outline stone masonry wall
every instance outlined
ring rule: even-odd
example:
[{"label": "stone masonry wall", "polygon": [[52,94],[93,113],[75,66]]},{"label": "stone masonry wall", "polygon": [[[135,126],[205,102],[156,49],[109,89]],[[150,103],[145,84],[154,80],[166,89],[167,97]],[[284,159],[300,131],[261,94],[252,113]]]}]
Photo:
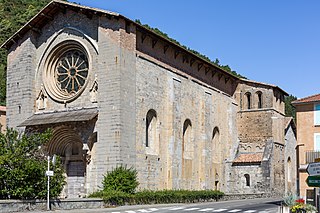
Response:
[{"label": "stone masonry wall", "polygon": [[[235,121],[236,107],[231,98],[218,91],[204,87],[191,81],[188,75],[178,75],[172,71],[161,66],[161,62],[151,58],[146,59],[144,53],[139,53],[142,57],[137,57],[136,112],[136,118],[137,132],[136,136],[137,158],[137,168],[139,172],[139,180],[141,188],[155,189],[215,189],[215,181],[219,181],[218,188],[225,191],[227,178],[224,161],[232,159],[235,153],[234,144],[237,141],[235,132],[237,132]],[[151,109],[155,110],[157,114],[158,126],[158,136],[159,142],[156,147],[146,147],[146,118],[147,112]],[[188,118],[191,122],[192,126],[192,153],[190,158],[186,159],[183,157],[184,153],[183,148],[183,124]],[[220,131],[216,135],[219,139],[213,140],[214,127]]]},{"label": "stone masonry wall", "polygon": [[34,38],[34,34],[30,32],[24,36],[24,37],[21,41],[12,47],[8,56],[7,79],[7,95],[6,93],[7,101],[7,124],[9,128],[15,127],[21,123],[27,118],[32,115],[33,111],[33,103],[34,93],[32,85],[33,85],[36,65],[33,58],[36,53],[36,50]]},{"label": "stone masonry wall", "polygon": [[297,166],[296,155],[296,150],[297,140],[295,134],[291,125],[286,129],[285,140],[285,156],[284,158],[286,166],[285,167],[285,174],[286,178],[285,185],[285,193],[295,193],[297,189],[297,171],[296,164]]}]

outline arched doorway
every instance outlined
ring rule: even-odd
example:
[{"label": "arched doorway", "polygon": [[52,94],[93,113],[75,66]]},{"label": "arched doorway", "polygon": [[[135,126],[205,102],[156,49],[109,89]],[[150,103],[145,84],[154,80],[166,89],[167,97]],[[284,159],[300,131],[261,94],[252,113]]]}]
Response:
[{"label": "arched doorway", "polygon": [[54,154],[59,155],[62,160],[66,174],[66,182],[67,182],[62,195],[64,197],[73,198],[80,197],[86,193],[85,188],[85,182],[86,164],[85,158],[83,154],[83,144],[82,140],[77,132],[70,128],[65,126],[61,126],[53,129],[53,136],[48,145],[48,150],[50,157]]}]

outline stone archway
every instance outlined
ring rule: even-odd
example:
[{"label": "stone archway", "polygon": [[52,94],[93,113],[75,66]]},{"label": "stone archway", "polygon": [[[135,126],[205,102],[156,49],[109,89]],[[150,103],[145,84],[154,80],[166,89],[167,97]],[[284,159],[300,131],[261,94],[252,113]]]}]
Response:
[{"label": "stone archway", "polygon": [[82,140],[77,132],[70,128],[65,126],[55,127],[53,131],[53,136],[48,145],[48,151],[50,155],[55,154],[61,156],[62,162],[64,166],[66,178],[66,182],[67,182],[62,195],[64,197],[71,198],[75,198],[80,197],[86,193],[85,188],[85,184],[86,164],[85,158],[83,154],[83,144]]}]

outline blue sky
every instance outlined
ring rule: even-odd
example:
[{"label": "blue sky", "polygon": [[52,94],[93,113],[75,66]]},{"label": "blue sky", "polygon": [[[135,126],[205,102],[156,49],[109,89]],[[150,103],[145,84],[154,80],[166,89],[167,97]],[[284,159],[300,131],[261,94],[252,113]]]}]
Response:
[{"label": "blue sky", "polygon": [[203,54],[212,59],[218,58],[223,65],[228,64],[231,68],[249,79],[276,85],[288,92],[300,98],[314,94],[320,93],[320,83],[318,79],[320,72],[320,1],[316,0],[187,0],[163,0],[157,1],[143,0],[73,0],[83,5],[104,9],[119,13],[133,20],[138,19],[143,23],[158,28],[182,44]]}]

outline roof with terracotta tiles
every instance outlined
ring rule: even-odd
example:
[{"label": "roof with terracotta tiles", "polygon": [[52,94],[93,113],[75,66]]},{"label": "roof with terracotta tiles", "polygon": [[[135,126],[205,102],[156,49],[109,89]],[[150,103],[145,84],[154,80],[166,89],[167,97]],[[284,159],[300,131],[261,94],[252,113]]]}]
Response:
[{"label": "roof with terracotta tiles", "polygon": [[313,95],[303,98],[293,101],[292,104],[300,104],[307,103],[316,102],[320,101],[320,94],[317,94]]},{"label": "roof with terracotta tiles", "polygon": [[261,162],[263,157],[263,153],[248,153],[244,154],[240,154],[233,162],[234,163],[259,163]]},{"label": "roof with terracotta tiles", "polygon": [[0,106],[0,111],[4,111],[5,112],[6,111],[6,107],[4,106]]}]

